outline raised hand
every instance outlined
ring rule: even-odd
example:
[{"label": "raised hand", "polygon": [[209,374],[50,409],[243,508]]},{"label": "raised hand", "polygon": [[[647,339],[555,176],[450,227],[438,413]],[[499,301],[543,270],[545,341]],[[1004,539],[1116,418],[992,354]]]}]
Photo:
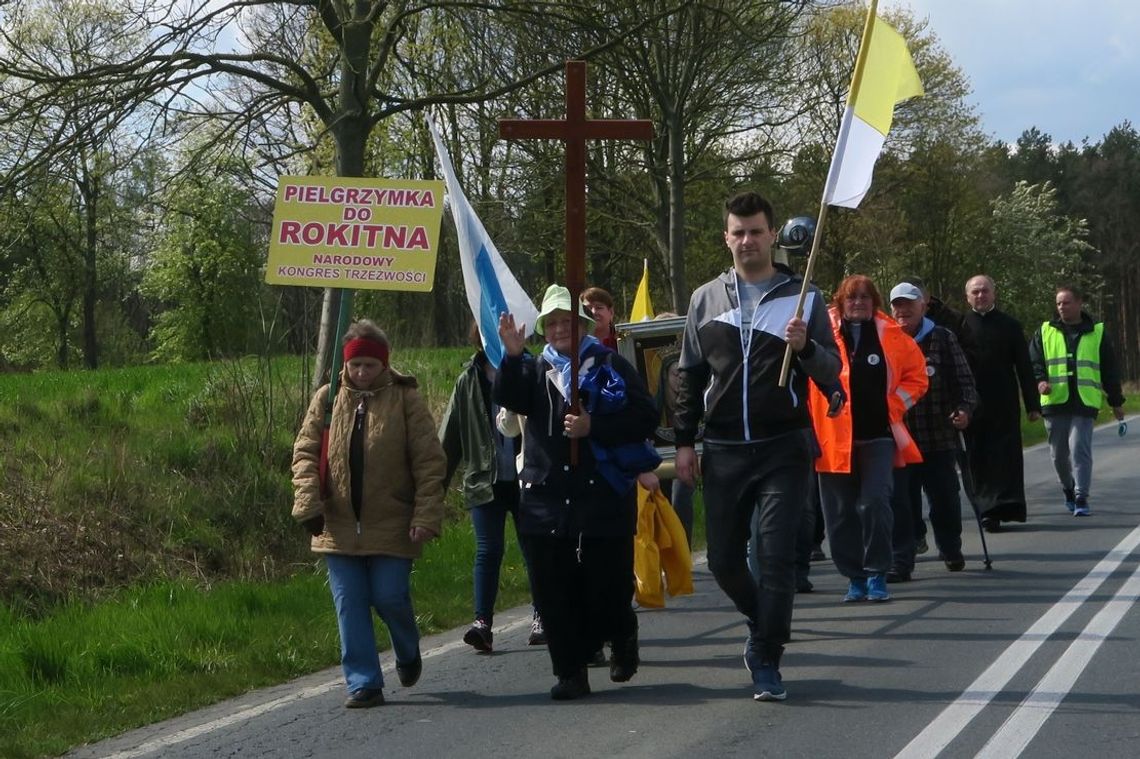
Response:
[{"label": "raised hand", "polygon": [[525,325],[520,325],[516,327],[513,315],[509,313],[500,314],[498,329],[499,335],[507,355],[514,357],[522,354],[525,343]]}]

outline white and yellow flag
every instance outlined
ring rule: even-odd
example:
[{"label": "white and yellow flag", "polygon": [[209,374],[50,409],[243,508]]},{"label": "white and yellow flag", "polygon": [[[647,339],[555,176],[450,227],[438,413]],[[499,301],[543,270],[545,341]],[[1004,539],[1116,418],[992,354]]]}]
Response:
[{"label": "white and yellow flag", "polygon": [[865,27],[846,107],[827,179],[823,200],[825,204],[853,208],[857,207],[870,187],[873,169],[892,123],[894,106],[898,103],[923,94],[923,87],[904,39],[898,32],[877,17],[873,1]]}]

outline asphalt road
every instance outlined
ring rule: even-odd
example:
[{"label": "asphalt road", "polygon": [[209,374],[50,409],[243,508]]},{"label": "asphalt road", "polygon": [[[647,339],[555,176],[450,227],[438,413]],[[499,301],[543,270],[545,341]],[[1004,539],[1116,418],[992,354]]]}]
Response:
[{"label": "asphalt road", "polygon": [[840,604],[845,583],[828,562],[812,565],[816,592],[797,596],[793,636],[781,664],[789,699],[781,703],[754,703],[740,654],[746,628],[700,561],[695,569],[695,595],[670,600],[667,610],[639,611],[643,663],[639,674],[625,686],[609,683],[606,669],[591,670],[591,697],[558,704],[547,697],[553,681],[545,649],[525,646],[530,614],[522,608],[497,617],[495,654],[479,656],[460,642],[461,628],[424,640],[424,677],[411,689],[400,688],[385,654],[388,704],[371,710],[345,710],[339,670],[329,670],[77,750],[74,757],[336,757],[733,757],[995,757],[1126,757],[1140,755],[1140,615],[1136,607],[1140,585],[1140,422],[1131,419],[1135,432],[1120,440],[1114,425],[1095,432],[1092,517],[1075,519],[1064,510],[1046,447],[1036,447],[1025,454],[1030,521],[987,537],[994,568],[984,571],[974,515],[964,504],[966,571],[950,575],[932,552],[921,557],[913,581],[893,586],[891,603]]}]

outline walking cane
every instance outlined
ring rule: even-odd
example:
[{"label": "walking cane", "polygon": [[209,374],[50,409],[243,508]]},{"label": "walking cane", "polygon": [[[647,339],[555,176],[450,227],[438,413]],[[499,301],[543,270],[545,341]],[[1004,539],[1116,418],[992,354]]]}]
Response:
[{"label": "walking cane", "polygon": [[989,555],[980,511],[975,500],[975,489],[973,477],[969,465],[968,456],[963,433],[958,431],[958,445],[956,451],[956,456],[961,474],[964,488],[969,502],[974,512],[980,535],[984,558],[984,566],[986,570],[992,570],[992,562]]}]

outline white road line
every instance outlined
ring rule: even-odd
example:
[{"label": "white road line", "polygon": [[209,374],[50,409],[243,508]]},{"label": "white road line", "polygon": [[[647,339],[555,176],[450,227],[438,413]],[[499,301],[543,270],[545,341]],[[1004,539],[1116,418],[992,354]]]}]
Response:
[{"label": "white road line", "polygon": [[1060,659],[1046,674],[1034,689],[977,754],[976,759],[1013,759],[1022,753],[1049,717],[1071,690],[1077,679],[1086,668],[1101,645],[1112,633],[1121,620],[1140,598],[1140,567],[1138,567],[1122,587],[1071,644]]},{"label": "white road line", "polygon": [[894,759],[932,759],[940,754],[1008,683],[1038,649],[1100,586],[1140,544],[1140,527],[1136,527],[1057,603],[1049,609],[1024,633],[1003,652],[962,694],[896,755]]},{"label": "white road line", "polygon": [[[104,759],[133,759],[163,750],[222,728],[250,720],[280,708],[308,698],[320,696],[343,686],[343,679],[337,678],[270,701],[247,708],[224,717],[153,739],[133,748],[107,755]],[[467,646],[461,641],[452,641],[422,652],[422,658],[427,659]],[[531,618],[527,616],[494,628],[495,634],[504,634],[531,623]],[[394,661],[382,667],[385,676],[394,674]]]}]

